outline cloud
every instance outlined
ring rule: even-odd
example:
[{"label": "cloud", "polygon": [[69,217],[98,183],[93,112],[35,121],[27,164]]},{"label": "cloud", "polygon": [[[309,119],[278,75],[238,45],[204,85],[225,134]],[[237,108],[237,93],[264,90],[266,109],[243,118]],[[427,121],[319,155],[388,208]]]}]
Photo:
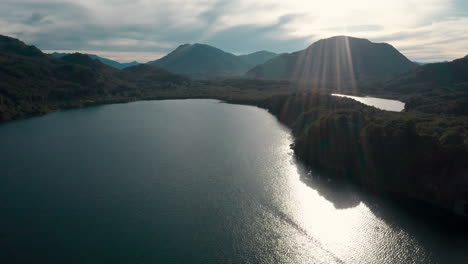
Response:
[{"label": "cloud", "polygon": [[450,18],[446,20],[437,22],[391,35],[381,37],[381,41],[388,41],[394,45],[406,55],[419,61],[424,62],[451,60],[465,56],[468,52],[468,18],[459,17],[457,18]]},{"label": "cloud", "polygon": [[130,54],[149,55],[167,53],[181,44],[199,42],[210,44],[234,53],[247,53],[259,50],[269,50],[277,52],[290,52],[305,48],[315,40],[336,35],[348,35],[367,38],[373,41],[390,42],[413,60],[428,61],[436,59],[447,60],[456,58],[468,53],[467,24],[468,5],[462,0],[358,0],[354,1],[330,0],[164,0],[2,0],[0,12],[0,33],[17,37],[42,49],[51,50],[85,50],[94,51],[100,55],[105,54],[119,60],[126,60]]}]

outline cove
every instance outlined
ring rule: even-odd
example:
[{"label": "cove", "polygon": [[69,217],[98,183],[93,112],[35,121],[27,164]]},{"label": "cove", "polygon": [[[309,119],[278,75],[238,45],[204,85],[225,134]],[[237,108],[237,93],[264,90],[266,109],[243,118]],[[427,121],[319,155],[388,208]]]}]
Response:
[{"label": "cove", "polygon": [[444,232],[402,210],[388,201],[364,193],[350,185],[330,182],[320,175],[309,172],[293,155],[289,145],[294,141],[290,131],[265,110],[250,106],[224,104],[215,100],[170,100],[166,101],[149,101],[84,108],[57,112],[41,117],[20,120],[0,125],[0,243],[2,247],[0,258],[1,263],[465,263],[468,240],[465,235]]},{"label": "cove", "polygon": [[405,103],[401,102],[401,101],[378,98],[365,96],[365,97],[354,96],[339,94],[332,94],[332,96],[343,97],[350,98],[367,105],[376,107],[377,108],[383,110],[390,111],[399,112],[403,111],[405,107]]}]

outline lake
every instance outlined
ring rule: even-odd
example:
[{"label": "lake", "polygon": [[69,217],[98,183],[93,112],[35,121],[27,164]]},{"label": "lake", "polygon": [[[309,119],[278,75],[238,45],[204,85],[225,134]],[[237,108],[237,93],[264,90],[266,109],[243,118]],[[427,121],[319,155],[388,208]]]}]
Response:
[{"label": "lake", "polygon": [[266,111],[252,106],[232,105],[212,100],[169,100],[165,101],[146,101],[69,110],[7,123],[0,126],[0,263],[9,263],[467,263],[468,237],[464,234],[455,234],[441,230],[402,209],[391,202],[365,193],[350,185],[329,182],[325,176],[310,172],[294,158],[289,146],[293,141],[291,132]]},{"label": "lake", "polygon": [[333,96],[350,98],[367,105],[376,107],[377,108],[383,110],[390,111],[399,112],[403,111],[405,107],[405,103],[401,102],[401,101],[385,99],[372,97],[364,97],[354,96],[339,94],[332,94]]}]

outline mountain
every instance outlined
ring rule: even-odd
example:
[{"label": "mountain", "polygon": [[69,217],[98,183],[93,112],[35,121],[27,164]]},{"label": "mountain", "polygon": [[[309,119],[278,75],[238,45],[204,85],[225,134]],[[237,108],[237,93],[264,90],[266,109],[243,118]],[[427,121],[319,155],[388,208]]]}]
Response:
[{"label": "mountain", "polygon": [[186,44],[181,46],[164,57],[155,61],[149,62],[149,64],[153,64],[175,73],[185,74],[189,75],[202,77],[209,74],[214,75],[227,75],[225,76],[241,74],[245,70],[246,66],[238,57],[230,53],[225,52],[212,46],[201,44]]},{"label": "mountain", "polygon": [[149,64],[153,64],[172,72],[189,75],[193,77],[200,78],[238,76],[244,73],[254,66],[270,59],[277,55],[273,53],[264,51],[238,56],[208,45],[202,44],[184,44],[162,58],[154,61],[149,62]]},{"label": "mountain", "polygon": [[46,56],[39,49],[34,46],[27,45],[23,42],[17,39],[12,38],[7,36],[0,35],[0,52],[3,53],[11,54],[30,57],[41,57]]},{"label": "mountain", "polygon": [[247,65],[249,69],[254,67],[255,66],[262,64],[275,57],[279,55],[277,54],[272,52],[266,51],[261,51],[257,52],[245,55],[239,55],[238,58],[239,58]]},{"label": "mountain", "polygon": [[75,64],[78,64],[87,67],[91,68],[96,69],[107,67],[110,67],[104,64],[98,60],[97,59],[93,59],[89,56],[85,54],[77,53],[72,53],[74,54],[69,54],[64,56],[60,58],[61,60]]},{"label": "mountain", "polygon": [[334,85],[359,81],[372,80],[391,77],[417,67],[417,65],[409,60],[391,45],[384,43],[373,43],[366,39],[362,39],[345,36],[338,36],[320,40],[314,43],[304,50],[288,54],[283,54],[255,67],[247,72],[245,76],[251,78],[293,80],[320,85],[329,84]]},{"label": "mountain", "polygon": [[[122,69],[140,64],[140,63],[135,61],[127,63],[120,63],[116,61],[105,58],[92,54],[84,54],[86,55],[93,59],[96,59],[103,63],[107,65],[118,69]],[[49,54],[57,58],[60,58],[67,55],[70,55],[70,53],[59,53],[56,52]]]}]

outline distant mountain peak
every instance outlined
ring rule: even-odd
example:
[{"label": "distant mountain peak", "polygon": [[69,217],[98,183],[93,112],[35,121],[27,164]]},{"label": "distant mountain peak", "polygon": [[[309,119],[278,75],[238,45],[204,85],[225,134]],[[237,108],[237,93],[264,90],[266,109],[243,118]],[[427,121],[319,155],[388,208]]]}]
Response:
[{"label": "distant mountain peak", "polygon": [[[206,50],[210,50],[214,51],[223,52],[222,50],[213,46],[206,44],[198,43],[195,43],[191,44],[184,44],[178,47],[175,51],[180,50],[200,49]],[[225,52],[225,53],[229,53],[227,52]]]},{"label": "distant mountain peak", "polygon": [[371,41],[365,38],[361,38],[355,37],[344,35],[335,35],[337,36],[333,36],[328,38],[320,39],[323,40],[343,40],[350,39],[363,41],[367,42],[371,42]]},{"label": "distant mountain peak", "polygon": [[235,76],[241,75],[256,65],[263,63],[277,55],[270,52],[264,51],[238,56],[209,45],[200,43],[184,44],[179,46],[174,50],[165,56],[159,59],[147,63],[156,65],[171,72],[176,73],[186,74],[196,78],[211,78]]},{"label": "distant mountain peak", "polygon": [[174,51],[175,51],[187,48],[188,47],[190,47],[194,44],[187,43],[185,44],[183,44],[177,47]]},{"label": "distant mountain peak", "polygon": [[196,44],[185,44],[180,46],[165,56],[157,60],[149,62],[149,64],[153,64],[172,72],[192,75],[199,75],[206,76],[204,75],[235,74],[239,74],[246,70],[244,64],[237,56],[206,44],[194,43]]}]

